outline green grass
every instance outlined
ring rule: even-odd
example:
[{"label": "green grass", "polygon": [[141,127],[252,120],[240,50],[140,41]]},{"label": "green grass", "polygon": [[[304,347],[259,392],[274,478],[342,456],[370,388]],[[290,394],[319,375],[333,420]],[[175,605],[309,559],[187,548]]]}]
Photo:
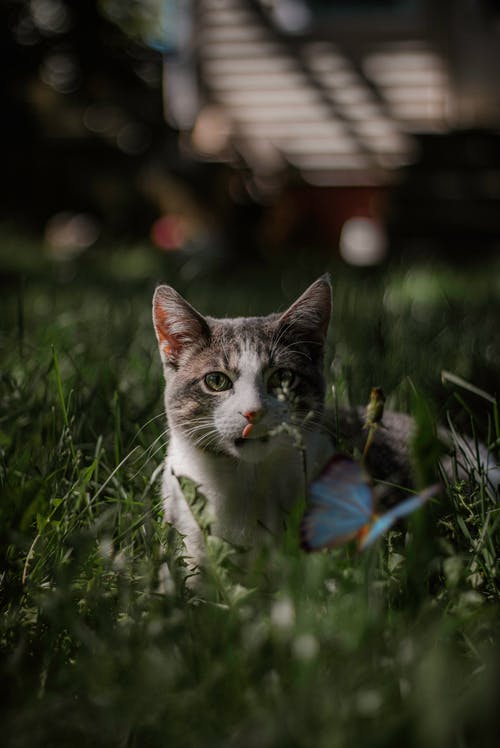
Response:
[{"label": "green grass", "polygon": [[[146,247],[105,249],[67,265],[50,265],[36,244],[2,235],[0,474],[1,594],[0,669],[2,744],[18,748],[42,746],[351,746],[373,748],[384,746],[495,746],[498,733],[499,509],[484,481],[452,484],[443,497],[361,556],[351,548],[308,556],[301,552],[292,526],[283,544],[263,550],[255,568],[243,574],[232,565],[231,548],[215,546],[212,573],[203,590],[186,590],[180,539],[161,520],[157,476],[164,450],[161,370],[150,319],[150,296],[156,280],[170,280],[201,309],[212,314],[267,312],[285,305],[323,269],[321,262],[296,258],[285,267],[237,270],[185,280],[177,259],[159,257]],[[434,446],[433,429],[437,420],[481,437],[499,458],[498,396],[500,295],[499,264],[461,271],[435,265],[363,273],[332,266],[335,308],[329,359],[329,398],[363,404],[373,384],[383,386],[390,406],[414,412],[420,427],[415,453],[423,475]],[[440,381],[443,369],[464,380]],[[468,388],[468,381],[490,397]]]}]

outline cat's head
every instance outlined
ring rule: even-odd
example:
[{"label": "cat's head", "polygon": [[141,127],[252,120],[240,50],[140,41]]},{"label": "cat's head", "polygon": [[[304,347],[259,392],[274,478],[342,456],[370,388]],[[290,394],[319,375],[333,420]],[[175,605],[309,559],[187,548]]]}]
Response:
[{"label": "cat's head", "polygon": [[153,300],[153,319],[166,378],[166,408],[170,427],[200,449],[250,462],[257,462],[265,458],[277,445],[312,427],[322,411],[324,396],[323,359],[324,347],[331,311],[331,287],[327,275],[314,282],[285,312],[262,317],[217,319],[201,315],[173,287],[162,285],[157,288]]}]

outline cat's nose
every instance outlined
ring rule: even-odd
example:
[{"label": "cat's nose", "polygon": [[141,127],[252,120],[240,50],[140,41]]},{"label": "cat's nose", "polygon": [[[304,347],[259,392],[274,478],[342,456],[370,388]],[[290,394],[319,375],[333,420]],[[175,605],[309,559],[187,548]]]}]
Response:
[{"label": "cat's nose", "polygon": [[243,413],[243,415],[249,423],[254,424],[258,422],[262,417],[264,413],[264,409],[260,409],[247,411]]}]

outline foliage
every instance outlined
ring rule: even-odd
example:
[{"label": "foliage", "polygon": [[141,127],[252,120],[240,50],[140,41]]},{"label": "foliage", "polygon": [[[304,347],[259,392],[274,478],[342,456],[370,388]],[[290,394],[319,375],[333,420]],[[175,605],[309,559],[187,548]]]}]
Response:
[{"label": "foliage", "polygon": [[[151,278],[167,278],[188,293],[194,303],[212,313],[268,311],[280,304],[280,286],[289,301],[316,271],[313,265],[246,273],[244,284],[236,271],[220,294],[221,277],[183,281],[175,260],[161,260],[140,247],[86,257],[71,265],[51,267],[40,257],[40,248],[4,236],[4,267],[11,283],[2,301],[0,450],[1,622],[2,743],[7,746],[235,746],[492,746],[498,733],[498,583],[499,513],[492,493],[482,478],[451,484],[442,500],[391,533],[366,555],[347,549],[307,556],[298,549],[295,517],[283,542],[264,549],[246,571],[238,568],[234,550],[211,537],[209,522],[203,527],[211,552],[211,571],[203,587],[188,586],[180,536],[162,523],[157,472],[165,446],[161,372],[150,323]],[[493,268],[466,274],[441,268],[389,269],[385,275],[357,275],[334,268],[336,354],[332,355],[331,378],[337,400],[364,402],[372,385],[383,385],[390,406],[412,407],[420,427],[416,455],[426,455],[436,421],[449,411],[452,424],[472,424],[498,456],[500,437],[497,405],[460,386],[441,384],[439,374],[444,367],[492,394],[490,374],[500,362],[496,325],[500,304]],[[428,272],[435,293],[409,281]],[[193,501],[203,510],[195,488],[187,486]]]}]

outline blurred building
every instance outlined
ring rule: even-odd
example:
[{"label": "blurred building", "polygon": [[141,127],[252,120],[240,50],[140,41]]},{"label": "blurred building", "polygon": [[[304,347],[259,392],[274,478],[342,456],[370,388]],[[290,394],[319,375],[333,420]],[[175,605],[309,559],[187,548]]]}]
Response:
[{"label": "blurred building", "polygon": [[497,132],[500,122],[500,0],[282,0],[164,0],[164,96],[166,119],[181,132],[183,149],[198,160],[226,163],[248,175],[249,189],[258,200],[281,194],[286,185],[317,191],[313,209],[333,241],[342,240],[342,229],[346,228],[345,246],[369,235],[367,225],[344,226],[351,217],[373,221],[371,246],[380,249],[379,229],[387,230],[401,243],[438,236],[439,244],[478,237],[488,245],[500,239],[500,142]]}]

